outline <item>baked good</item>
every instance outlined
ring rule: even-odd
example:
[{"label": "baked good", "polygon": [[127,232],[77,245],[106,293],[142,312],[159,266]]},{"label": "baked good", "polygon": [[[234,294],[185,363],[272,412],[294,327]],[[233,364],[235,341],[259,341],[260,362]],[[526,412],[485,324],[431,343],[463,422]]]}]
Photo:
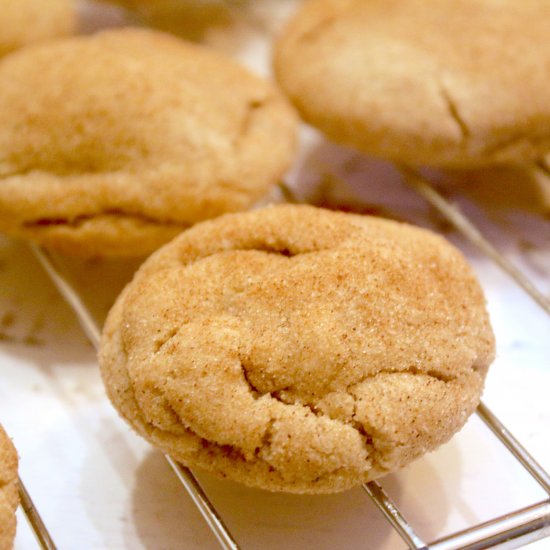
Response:
[{"label": "baked good", "polygon": [[550,215],[550,154],[537,162],[512,165],[486,167],[475,170],[446,171],[439,180],[447,188],[452,186],[453,190],[472,199],[489,211],[495,209],[508,209],[523,210],[542,215]]},{"label": "baked good", "polygon": [[275,51],[275,68],[278,79],[306,121],[319,128],[335,141],[351,145],[366,153],[392,160],[418,165],[436,165],[462,168],[485,165],[522,162],[538,158],[550,150],[550,105],[546,93],[550,80],[550,0],[433,0],[311,0],[300,9],[280,37]]},{"label": "baked good", "polygon": [[60,252],[84,255],[127,256],[147,254],[196,221],[247,208],[264,196],[290,164],[296,147],[296,115],[282,94],[273,86],[224,56],[165,34],[149,30],[119,29],[87,37],[73,37],[15,52],[0,62],[0,231],[32,240]]},{"label": "baked good", "polygon": [[0,550],[8,550],[12,548],[15,535],[16,525],[15,511],[19,503],[18,490],[18,479],[17,475],[18,457],[11,441],[0,424]]},{"label": "baked good", "polygon": [[[173,0],[103,0],[103,1],[116,4],[133,12],[132,17],[140,17],[144,25],[168,32],[185,39],[200,43],[209,46],[216,42],[219,32],[223,34],[230,29],[234,30],[237,23],[232,3],[224,0]],[[226,41],[223,47],[216,48],[227,54],[231,52]]]},{"label": "baked good", "polygon": [[103,378],[109,397],[122,416],[146,439],[182,463],[259,488],[298,493],[328,493],[343,490],[395,470],[448,440],[464,423],[479,402],[485,375],[494,353],[494,343],[482,292],[463,256],[440,237],[423,230],[395,222],[301,206],[284,205],[220,217],[193,227],[148,258],[118,299],[106,320],[99,355]]},{"label": "baked good", "polygon": [[[118,5],[128,9],[145,12],[167,12],[178,8],[182,4],[192,4],[194,0],[100,0],[103,2]],[[219,3],[217,0],[207,0],[204,4]]]},{"label": "baked good", "polygon": [[73,0],[0,0],[0,57],[27,44],[46,39],[72,34],[76,28],[76,9]]}]

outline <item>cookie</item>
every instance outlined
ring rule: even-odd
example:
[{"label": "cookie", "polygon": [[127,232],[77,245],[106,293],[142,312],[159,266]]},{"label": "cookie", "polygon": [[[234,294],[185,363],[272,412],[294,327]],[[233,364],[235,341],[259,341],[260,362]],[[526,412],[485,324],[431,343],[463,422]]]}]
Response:
[{"label": "cookie", "polygon": [[3,59],[0,67],[0,231],[32,240],[58,252],[91,256],[134,256],[147,254],[193,223],[228,212],[246,209],[265,196],[289,166],[295,153],[297,117],[282,94],[273,86],[224,56],[165,34],[148,30],[127,29],[104,32],[90,37],[74,37],[22,50]]},{"label": "cookie", "polygon": [[17,475],[18,459],[17,454],[10,439],[0,424],[0,550],[8,550],[12,548],[15,535],[16,525],[15,511],[19,503],[18,490],[18,479]]},{"label": "cookie", "polygon": [[538,158],[550,150],[550,107],[546,91],[550,82],[550,2],[537,0],[435,0],[311,0],[297,13],[280,37],[275,51],[275,68],[278,79],[306,121],[320,129],[335,141],[353,146],[363,152],[395,161],[419,165],[435,165],[462,168],[521,162]]},{"label": "cookie", "polygon": [[2,0],[0,7],[2,13],[0,19],[0,57],[23,46],[38,41],[63,36],[76,32],[76,9],[73,0]]},{"label": "cookie", "polygon": [[[168,12],[177,9],[182,4],[192,4],[194,0],[101,0],[102,2],[119,5],[127,9],[139,11],[147,13],[156,12]],[[216,0],[206,0],[205,4],[220,3]]]},{"label": "cookie", "polygon": [[235,6],[224,0],[202,0],[198,2],[194,0],[101,0],[119,6],[131,12],[130,17],[139,19],[143,25],[174,34],[178,37],[212,47],[231,55],[231,45],[222,39],[223,45],[219,41],[220,32],[224,37],[227,33],[241,34],[240,46],[242,46],[242,34],[236,28],[239,19],[235,15]]},{"label": "cookie", "polygon": [[299,493],[327,493],[340,491],[398,469],[448,440],[465,422],[479,402],[486,372],[494,353],[494,342],[482,292],[463,256],[443,239],[425,230],[382,219],[332,212],[308,206],[285,205],[220,217],[189,229],[148,259],[118,299],[106,320],[99,354],[103,380],[113,405],[137,432],[181,463],[261,489]]},{"label": "cookie", "polygon": [[237,29],[239,18],[235,17],[235,7],[232,3],[225,0],[202,0],[198,2],[194,0],[104,0],[118,5],[132,12],[132,17],[139,17],[143,25],[168,32],[185,39],[205,45],[217,47],[220,51],[231,54],[231,44],[226,40],[220,40],[220,34],[224,37],[227,33],[240,35],[240,46],[242,46],[242,28],[240,34]]},{"label": "cookie", "polygon": [[550,215],[550,155],[538,162],[513,165],[488,167],[466,171],[447,171],[440,176],[439,183],[472,199],[485,209],[489,211],[503,209],[522,210],[545,216]]}]

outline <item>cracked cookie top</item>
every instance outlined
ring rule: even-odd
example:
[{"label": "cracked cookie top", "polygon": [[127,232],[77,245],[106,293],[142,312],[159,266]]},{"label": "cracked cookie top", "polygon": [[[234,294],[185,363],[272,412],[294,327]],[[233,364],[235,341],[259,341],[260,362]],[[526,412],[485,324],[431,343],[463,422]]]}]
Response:
[{"label": "cracked cookie top", "polygon": [[482,291],[461,254],[441,238],[424,230],[385,220],[322,210],[307,206],[283,205],[247,213],[227,215],[198,225],[177,237],[147,260],[119,298],[106,320],[99,359],[108,395],[123,417],[144,437],[186,465],[264,489],[304,493],[340,491],[397,469],[451,438],[477,406],[494,345]]},{"label": "cracked cookie top", "polygon": [[62,252],[89,255],[139,255],[148,253],[197,221],[248,207],[264,196],[290,164],[295,150],[297,117],[285,98],[274,86],[254,75],[237,63],[209,50],[152,30],[120,29],[91,36],[69,38],[15,52],[0,63],[0,230],[35,241]]},{"label": "cracked cookie top", "polygon": [[76,5],[74,0],[2,0],[1,4],[0,31],[0,57],[12,51],[31,43],[70,34],[76,31]]},{"label": "cracked cookie top", "polygon": [[312,0],[304,5],[283,33],[276,48],[275,67],[278,79],[306,121],[319,128],[336,141],[351,145],[366,153],[406,163],[460,167],[518,162],[539,158],[550,149],[550,107],[546,93],[550,80],[550,2],[546,0],[437,0]]},{"label": "cracked cookie top", "polygon": [[17,470],[18,464],[17,454],[10,439],[0,424],[0,549],[7,550],[13,547],[13,541],[15,536],[16,522],[15,511],[19,503]]}]

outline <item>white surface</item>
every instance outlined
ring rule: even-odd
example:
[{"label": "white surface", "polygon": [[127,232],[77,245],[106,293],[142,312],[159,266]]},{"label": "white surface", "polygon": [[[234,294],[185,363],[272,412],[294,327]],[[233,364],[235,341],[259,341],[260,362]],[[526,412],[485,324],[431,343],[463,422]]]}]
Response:
[{"label": "white surface", "polygon": [[[108,404],[98,374],[94,351],[84,338],[74,318],[24,245],[0,238],[0,420],[13,437],[21,458],[21,474],[59,548],[218,548],[215,541],[161,455],[131,433]],[[397,217],[440,228],[469,255],[485,288],[498,343],[498,357],[489,374],[484,400],[545,467],[550,470],[550,406],[550,322],[547,316],[499,270],[446,227],[424,202],[399,184],[394,172],[387,166],[326,143],[307,132],[301,161],[288,180],[317,203],[367,204]],[[396,475],[389,476],[383,483],[421,535],[429,540],[537,501],[545,496],[475,417],[452,442]],[[345,548],[396,549],[404,546],[360,489],[334,496],[302,497],[264,493],[202,476],[209,493],[243,548]],[[539,216],[504,207],[485,215],[485,206],[457,198],[463,207],[545,293],[550,291],[550,223]],[[266,44],[259,39],[258,25],[268,26],[280,20],[266,16],[271,3],[257,3],[247,24],[238,23],[242,45],[228,29],[209,32],[208,41],[224,48],[235,40],[232,51],[250,64],[265,71]],[[71,269],[100,316],[131,267],[75,263]],[[21,513],[15,549],[22,550],[37,548]],[[88,27],[113,21],[113,12],[88,12]],[[549,549],[548,540],[532,546]],[[292,2],[280,2],[287,11]]]}]

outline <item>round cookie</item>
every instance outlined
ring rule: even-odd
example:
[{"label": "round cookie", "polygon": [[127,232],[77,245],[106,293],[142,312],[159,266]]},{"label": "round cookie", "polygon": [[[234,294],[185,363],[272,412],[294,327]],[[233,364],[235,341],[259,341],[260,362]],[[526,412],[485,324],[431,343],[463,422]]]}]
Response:
[{"label": "round cookie", "polygon": [[485,375],[494,353],[494,343],[482,291],[461,254],[441,238],[425,230],[390,221],[299,206],[284,205],[212,219],[185,232],[148,258],[119,298],[106,320],[99,354],[103,379],[109,396],[118,411],[142,436],[182,463],[259,488],[298,493],[329,493],[350,488],[403,466],[448,440],[465,422],[479,402]]},{"label": "round cookie", "polygon": [[297,116],[277,88],[230,60],[211,51],[158,32],[134,29],[108,31],[91,37],[73,37],[15,52],[0,62],[0,230],[18,237],[28,238],[60,252],[84,255],[125,256],[147,254],[195,222],[224,213],[246,209],[264,196],[291,163],[296,144]]},{"label": "round cookie", "polygon": [[73,0],[0,0],[0,57],[25,45],[38,41],[66,35],[73,33],[76,28],[76,10]]},{"label": "round cookie", "polygon": [[538,158],[550,150],[550,105],[547,92],[550,78],[550,0],[435,0],[312,0],[303,6],[280,37],[275,51],[275,68],[278,79],[306,121],[319,128],[334,140],[353,146],[366,153],[401,162],[462,168],[493,164],[514,163]]},{"label": "round cookie", "polygon": [[19,503],[18,490],[18,479],[17,475],[18,459],[17,454],[10,439],[0,424],[0,549],[8,549],[12,548],[16,529],[16,522],[15,511]]}]

